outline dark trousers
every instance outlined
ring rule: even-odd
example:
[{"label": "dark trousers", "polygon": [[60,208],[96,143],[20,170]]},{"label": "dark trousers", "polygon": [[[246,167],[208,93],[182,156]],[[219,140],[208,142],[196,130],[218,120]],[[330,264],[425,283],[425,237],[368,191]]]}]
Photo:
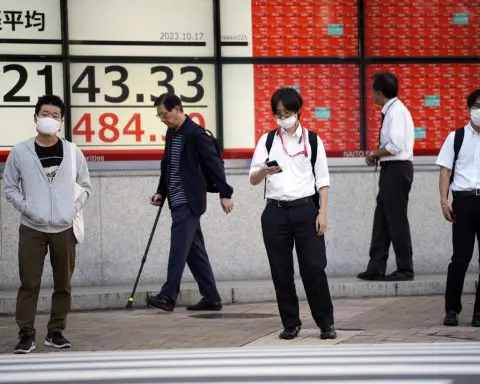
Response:
[{"label": "dark trousers", "polygon": [[75,261],[76,242],[72,228],[59,233],[45,233],[20,224],[19,233],[19,248],[18,252],[19,262],[20,286],[18,293],[16,307],[16,321],[22,335],[35,335],[36,331],[34,325],[45,257],[49,249],[50,259],[53,274],[54,288],[52,299],[50,319],[47,326],[48,331],[63,331],[66,326],[66,319],[71,307],[71,279],[74,271]]},{"label": "dark trousers", "polygon": [[187,204],[176,207],[172,207],[171,212],[172,219],[171,236],[171,242],[168,266],[167,279],[161,290],[160,295],[164,295],[176,301],[180,288],[181,280],[186,263],[191,271],[199,287],[200,292],[204,299],[213,302],[219,302],[221,299],[216,286],[214,277],[207,253],[205,249],[204,240],[200,225],[200,216],[196,216],[190,209]]},{"label": "dark trousers", "polygon": [[389,250],[392,243],[396,257],[397,271],[409,275],[413,275],[412,247],[409,222],[407,217],[409,195],[413,179],[413,164],[409,161],[393,161],[391,162],[381,163],[381,168],[379,182],[379,191],[377,197],[377,204],[375,209],[371,244],[369,255],[370,259],[367,270],[373,273],[384,275],[386,270]]},{"label": "dark trousers", "polygon": [[263,236],[277,298],[277,302],[282,322],[284,328],[290,328],[301,324],[299,313],[299,305],[294,280],[293,246],[295,245],[298,259],[299,269],[312,315],[316,323],[321,329],[334,324],[332,303],[326,274],[324,270],[327,265],[324,236],[318,237],[316,231],[315,224],[318,211],[312,200],[309,203],[294,207],[280,207],[274,203],[267,203],[261,219]]},{"label": "dark trousers", "polygon": [[[446,290],[445,297],[445,308],[447,311],[452,310],[458,313],[462,311],[461,297],[463,289],[465,276],[473,254],[475,238],[480,239],[480,197],[474,196],[467,196],[465,197],[455,197],[453,201],[453,208],[455,216],[455,221],[452,226],[452,231],[453,253],[448,269]],[[474,313],[480,313],[480,284],[477,284],[476,298],[474,306]]]}]

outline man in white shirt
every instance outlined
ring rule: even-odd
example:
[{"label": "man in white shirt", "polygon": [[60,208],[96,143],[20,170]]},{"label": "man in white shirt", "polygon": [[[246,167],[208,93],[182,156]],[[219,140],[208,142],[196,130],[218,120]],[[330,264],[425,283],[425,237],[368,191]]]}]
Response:
[{"label": "man in white shirt", "polygon": [[[467,102],[470,115],[470,121],[465,127],[450,133],[446,139],[439,154],[436,164],[440,166],[439,189],[442,212],[446,220],[452,223],[452,232],[453,254],[448,269],[445,302],[446,315],[444,319],[444,325],[451,326],[458,326],[458,316],[462,309],[461,298],[465,277],[474,249],[475,235],[480,236],[480,88],[468,95]],[[477,287],[472,326],[480,327],[480,283]],[[449,203],[448,196],[449,187],[452,189],[453,203]],[[456,151],[458,157],[454,156]]]},{"label": "man in white shirt", "polygon": [[[399,281],[413,280],[414,276],[410,230],[407,212],[409,196],[413,179],[413,168],[414,124],[410,113],[406,106],[398,99],[398,80],[392,73],[380,72],[373,76],[373,99],[376,104],[382,106],[382,118],[378,149],[371,152],[366,158],[366,163],[370,166],[376,166],[380,163],[379,191],[377,197],[377,203],[375,211],[371,243],[369,254],[370,258],[366,271],[357,275],[358,279],[369,280],[378,280]],[[397,270],[385,277],[390,245],[392,243],[396,258]]]},{"label": "man in white shirt", "polygon": [[277,298],[280,315],[284,329],[278,336],[283,339],[292,339],[298,336],[301,326],[298,298],[296,294],[294,278],[293,247],[295,243],[300,272],[313,318],[321,330],[320,339],[333,339],[337,337],[334,326],[333,309],[325,268],[327,264],[324,235],[327,225],[328,190],[330,183],[326,155],[322,140],[315,134],[302,127],[299,120],[303,103],[302,97],[292,88],[281,88],[274,93],[271,100],[272,111],[280,128],[263,135],[257,145],[250,168],[250,183],[255,186],[265,180],[267,203],[261,219],[263,236]]}]

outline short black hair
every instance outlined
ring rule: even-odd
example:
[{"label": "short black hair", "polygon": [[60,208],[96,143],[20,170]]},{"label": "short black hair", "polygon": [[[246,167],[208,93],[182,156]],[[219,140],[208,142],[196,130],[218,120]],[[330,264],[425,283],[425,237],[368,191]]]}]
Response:
[{"label": "short black hair", "polygon": [[167,111],[171,111],[173,108],[178,107],[180,111],[184,112],[183,111],[182,103],[180,98],[176,95],[168,92],[161,95],[155,100],[154,105],[156,107],[163,105]]},{"label": "short black hair", "polygon": [[478,97],[479,99],[480,95],[480,88],[471,93],[467,98],[467,104],[469,109],[473,108],[472,107],[475,103]]},{"label": "short black hair", "polygon": [[378,72],[372,76],[373,83],[372,86],[374,90],[382,92],[384,96],[388,99],[394,98],[398,96],[398,81],[395,75],[389,72]]},{"label": "short black hair", "polygon": [[52,105],[60,108],[62,118],[64,117],[66,109],[65,105],[61,98],[55,95],[45,95],[40,97],[39,96],[37,103],[35,107],[35,113],[37,116],[43,105]]},{"label": "short black hair", "polygon": [[271,99],[271,106],[273,114],[276,114],[277,108],[278,103],[281,101],[285,108],[289,111],[298,113],[301,109],[303,105],[303,98],[294,88],[290,87],[284,87],[277,90],[273,95]]}]

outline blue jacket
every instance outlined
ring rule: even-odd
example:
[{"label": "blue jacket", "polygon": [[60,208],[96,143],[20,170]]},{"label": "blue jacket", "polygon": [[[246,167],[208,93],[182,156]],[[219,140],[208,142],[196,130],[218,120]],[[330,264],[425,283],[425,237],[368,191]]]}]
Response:
[{"label": "blue jacket", "polygon": [[[187,117],[177,132],[183,135],[185,139],[180,162],[180,172],[182,179],[184,191],[190,208],[196,215],[202,215],[206,210],[206,205],[207,183],[203,172],[208,173],[208,175],[214,182],[219,192],[220,198],[231,198],[233,192],[233,188],[227,184],[226,179],[223,161],[219,155],[215,146],[212,140],[206,133],[204,129]],[[161,175],[157,191],[163,197],[168,197],[169,173],[169,163],[171,155],[171,146],[174,128],[168,128],[166,135],[165,153],[161,163]]]}]

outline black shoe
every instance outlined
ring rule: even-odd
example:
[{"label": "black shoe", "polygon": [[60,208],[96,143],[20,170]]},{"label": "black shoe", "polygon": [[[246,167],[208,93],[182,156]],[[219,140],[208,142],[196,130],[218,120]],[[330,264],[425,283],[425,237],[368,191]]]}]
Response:
[{"label": "black shoe", "polygon": [[207,310],[216,311],[220,311],[222,308],[222,304],[219,300],[219,302],[212,302],[205,299],[201,299],[198,303],[191,305],[187,306],[186,308],[187,310],[198,311],[209,311]]},{"label": "black shoe", "polygon": [[15,347],[14,349],[14,353],[17,354],[27,354],[36,349],[35,342],[35,336],[31,335],[20,335],[19,337],[19,341]]},{"label": "black shoe", "polygon": [[391,274],[385,277],[385,280],[388,281],[410,281],[414,280],[414,274],[412,273],[407,273],[395,271]]},{"label": "black shoe", "polygon": [[297,337],[301,329],[301,326],[299,325],[293,328],[285,328],[279,335],[279,337],[280,339],[289,340],[293,339]]},{"label": "black shoe", "polygon": [[161,309],[165,311],[172,312],[174,309],[175,305],[175,301],[165,296],[148,296],[147,299],[147,303],[152,306]]},{"label": "black shoe", "polygon": [[447,311],[443,323],[446,326],[458,326],[458,313],[454,312],[456,311]]},{"label": "black shoe", "polygon": [[337,337],[336,331],[334,326],[332,325],[321,329],[320,339],[324,339],[322,340],[329,339],[336,339]]},{"label": "black shoe", "polygon": [[384,275],[376,273],[375,273],[368,271],[364,271],[366,272],[362,272],[357,275],[357,278],[364,280],[371,281],[382,281],[385,279]]},{"label": "black shoe", "polygon": [[471,324],[474,327],[480,327],[480,312],[476,312],[478,313],[474,313]]},{"label": "black shoe", "polygon": [[71,343],[63,336],[61,332],[57,331],[53,332],[48,332],[47,336],[44,343],[47,346],[53,347],[58,349],[69,348],[71,347]]}]

